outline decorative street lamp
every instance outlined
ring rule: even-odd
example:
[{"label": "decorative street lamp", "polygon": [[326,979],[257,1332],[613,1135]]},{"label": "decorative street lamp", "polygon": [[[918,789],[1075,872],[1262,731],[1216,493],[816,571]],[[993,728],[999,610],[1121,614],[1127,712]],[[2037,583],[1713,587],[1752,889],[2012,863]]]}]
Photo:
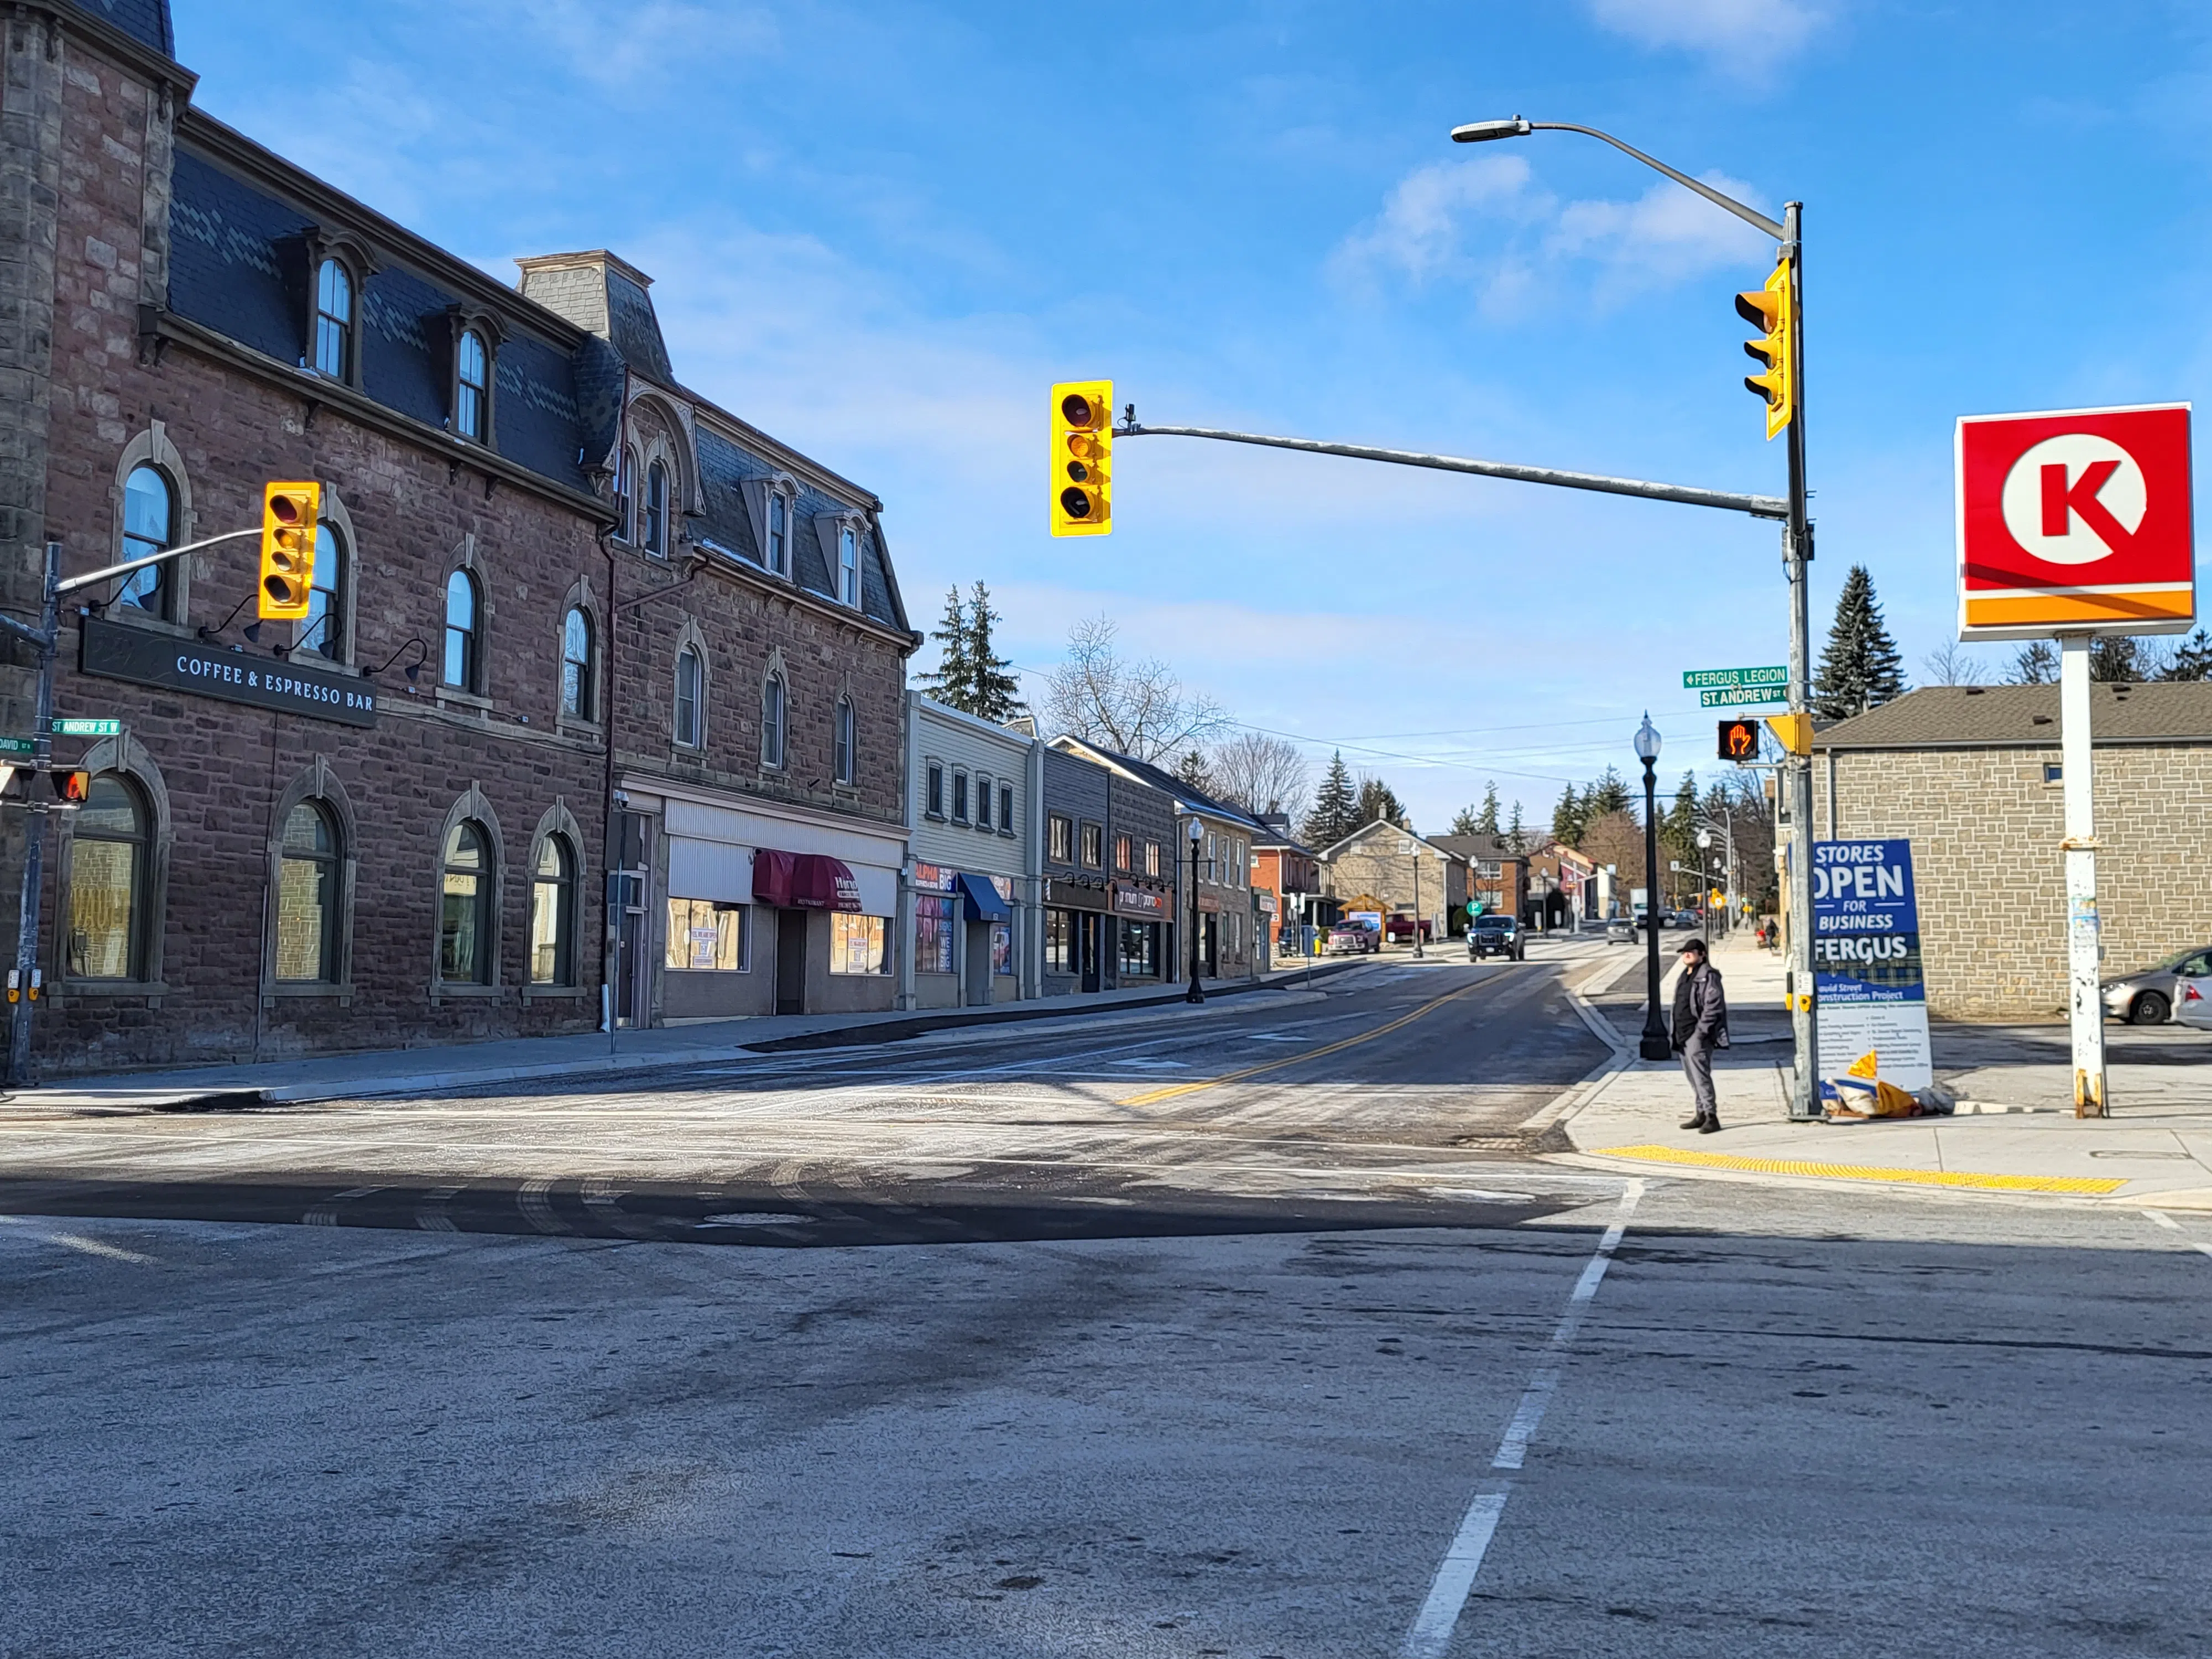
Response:
[{"label": "decorative street lamp", "polygon": [[1204,834],[1200,822],[1194,817],[1188,821],[1188,834],[1190,847],[1189,964],[1189,982],[1185,1001],[1191,1004],[1204,1003],[1205,998],[1200,984],[1199,874],[1200,850]]},{"label": "decorative street lamp", "polygon": [[1656,763],[1661,750],[1661,735],[1650,722],[1647,710],[1634,740],[1635,751],[1643,764],[1646,805],[1644,833],[1647,874],[1644,916],[1647,951],[1647,1014],[1638,1050],[1644,1060],[1663,1061],[1672,1057],[1672,1042],[1660,1009],[1661,965],[1658,937],[1658,896],[1656,800]]},{"label": "decorative street lamp", "polygon": [[1418,843],[1409,836],[1401,841],[1401,852],[1412,859],[1413,873],[1413,955],[1418,960],[1424,957],[1421,929],[1422,913],[1419,878],[1419,850]]}]

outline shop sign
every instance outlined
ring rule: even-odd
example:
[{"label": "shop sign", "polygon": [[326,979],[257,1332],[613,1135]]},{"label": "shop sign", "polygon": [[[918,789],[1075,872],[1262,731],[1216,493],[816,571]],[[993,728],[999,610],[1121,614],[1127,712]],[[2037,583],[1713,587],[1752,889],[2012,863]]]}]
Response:
[{"label": "shop sign", "polygon": [[376,695],[372,684],[362,678],[297,666],[260,655],[218,647],[88,615],[80,619],[80,672],[91,675],[363,727],[376,725]]},{"label": "shop sign", "polygon": [[1101,911],[1110,909],[1109,899],[1103,884],[1093,885],[1082,879],[1049,878],[1045,883],[1044,902],[1049,907]]},{"label": "shop sign", "polygon": [[1168,909],[1168,896],[1164,893],[1117,883],[1114,890],[1114,908],[1120,913],[1146,918],[1164,918]]},{"label": "shop sign", "polygon": [[1832,1087],[1840,1078],[1889,1082],[1909,1091],[1926,1087],[1934,1080],[1912,863],[1909,841],[1901,838],[1815,842],[1814,848],[1813,887],[1814,927],[1812,944],[1823,1072]]},{"label": "shop sign", "polygon": [[917,862],[914,866],[913,885],[916,890],[936,893],[951,893],[957,891],[957,872],[946,867]]}]

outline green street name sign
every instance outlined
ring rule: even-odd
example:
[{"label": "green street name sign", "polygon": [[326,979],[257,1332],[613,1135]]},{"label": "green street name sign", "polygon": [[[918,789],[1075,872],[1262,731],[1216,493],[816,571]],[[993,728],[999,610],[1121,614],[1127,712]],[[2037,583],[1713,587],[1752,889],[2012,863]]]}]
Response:
[{"label": "green street name sign", "polygon": [[35,744],[33,739],[26,738],[0,737],[0,754],[35,755]]},{"label": "green street name sign", "polygon": [[1788,668],[1778,665],[1685,672],[1682,682],[1686,689],[1764,686],[1787,687]]},{"label": "green street name sign", "polygon": [[1706,708],[1782,702],[1787,702],[1786,687],[1779,684],[1770,686],[1727,686],[1700,690],[1700,706]]},{"label": "green street name sign", "polygon": [[58,735],[77,737],[104,737],[121,735],[122,722],[118,719],[70,718],[52,720],[52,729]]}]

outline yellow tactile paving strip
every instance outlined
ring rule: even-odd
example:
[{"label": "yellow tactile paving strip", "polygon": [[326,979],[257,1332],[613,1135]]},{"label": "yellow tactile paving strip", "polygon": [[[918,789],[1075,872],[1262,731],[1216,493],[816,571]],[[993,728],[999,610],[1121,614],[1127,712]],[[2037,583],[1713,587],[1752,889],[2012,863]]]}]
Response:
[{"label": "yellow tactile paving strip", "polygon": [[1955,1171],[1929,1171],[1886,1166],[1861,1165],[1813,1161],[1753,1158],[1650,1144],[1598,1150],[1597,1156],[1735,1171],[1887,1182],[1956,1188],[2100,1195],[2112,1194],[2126,1183],[2122,1178],[2021,1176]]}]

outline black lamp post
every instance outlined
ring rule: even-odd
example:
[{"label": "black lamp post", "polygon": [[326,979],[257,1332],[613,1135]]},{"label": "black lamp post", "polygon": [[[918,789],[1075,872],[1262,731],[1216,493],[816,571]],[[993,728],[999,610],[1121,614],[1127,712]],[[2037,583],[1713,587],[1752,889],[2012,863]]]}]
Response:
[{"label": "black lamp post", "polygon": [[1188,837],[1190,844],[1189,965],[1189,982],[1185,1001],[1193,1004],[1204,1003],[1205,998],[1200,981],[1200,976],[1199,878],[1200,850],[1204,833],[1200,822],[1194,817],[1188,821]]},{"label": "black lamp post", "polygon": [[1661,971],[1658,925],[1657,841],[1656,808],[1656,763],[1661,750],[1661,735],[1650,723],[1647,711],[1635,738],[1635,750],[1643,763],[1646,806],[1644,831],[1647,878],[1645,886],[1644,924],[1647,949],[1647,1015],[1638,1049],[1644,1060],[1664,1061],[1672,1056],[1672,1042],[1660,1008]]}]

